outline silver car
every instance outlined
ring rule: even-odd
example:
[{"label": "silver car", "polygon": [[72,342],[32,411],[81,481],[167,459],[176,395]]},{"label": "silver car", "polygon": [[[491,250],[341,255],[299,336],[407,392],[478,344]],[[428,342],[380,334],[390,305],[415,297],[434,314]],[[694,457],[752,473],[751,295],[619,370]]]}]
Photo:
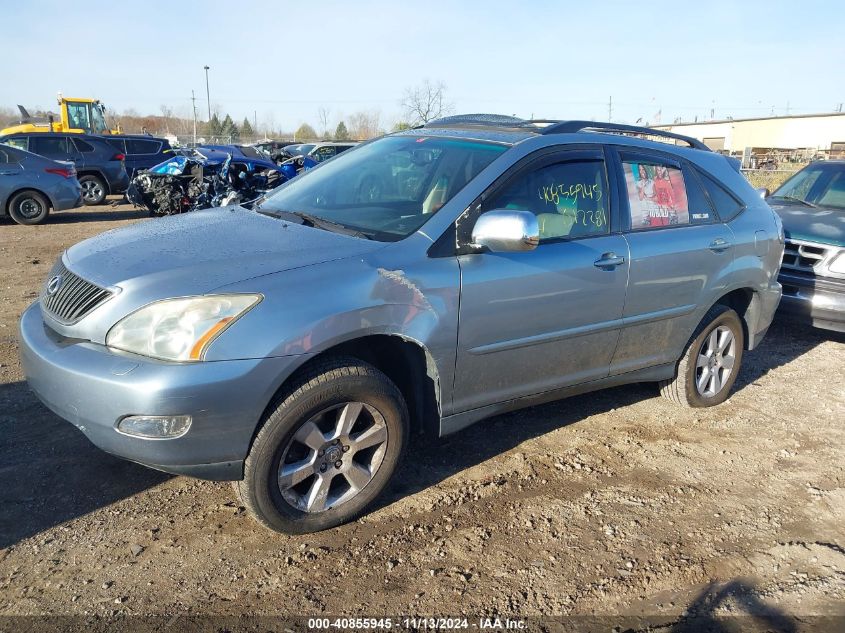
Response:
[{"label": "silver car", "polygon": [[[760,344],[782,294],[776,277],[785,239],[779,220],[729,160],[692,139],[646,129],[591,122],[532,122],[506,117],[463,115],[367,142],[286,183],[252,210],[237,206],[181,215],[105,233],[69,248],[56,263],[37,301],[21,316],[21,355],[29,384],[48,407],[77,426],[101,449],[160,470],[235,482],[243,503],[262,524],[275,530],[299,534],[339,525],[364,511],[394,475],[405,448],[418,442],[420,433],[449,434],[491,415],[622,383],[653,381],[675,402],[695,408],[719,404],[728,397],[745,351]],[[362,193],[359,174],[377,164],[392,186]],[[683,146],[643,139],[657,134]]]},{"label": "silver car", "polygon": [[0,215],[7,215],[18,224],[31,225],[43,223],[47,219],[51,209],[58,211],[82,206],[82,194],[80,184],[77,179],[75,168],[72,164],[54,161],[35,154],[0,143]]}]

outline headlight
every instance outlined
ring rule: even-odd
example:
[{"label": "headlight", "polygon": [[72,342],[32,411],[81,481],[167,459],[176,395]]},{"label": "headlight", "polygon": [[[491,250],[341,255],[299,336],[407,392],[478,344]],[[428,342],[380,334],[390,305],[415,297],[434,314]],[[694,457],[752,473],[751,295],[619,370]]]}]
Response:
[{"label": "headlight", "polygon": [[205,351],[212,341],[236,320],[260,301],[262,296],[251,294],[234,294],[170,299],[150,304],[127,316],[111,328],[106,337],[106,344],[110,347],[158,359],[177,361],[201,361]]},{"label": "headlight", "polygon": [[830,263],[828,266],[828,271],[839,274],[845,274],[845,251],[838,253]]}]

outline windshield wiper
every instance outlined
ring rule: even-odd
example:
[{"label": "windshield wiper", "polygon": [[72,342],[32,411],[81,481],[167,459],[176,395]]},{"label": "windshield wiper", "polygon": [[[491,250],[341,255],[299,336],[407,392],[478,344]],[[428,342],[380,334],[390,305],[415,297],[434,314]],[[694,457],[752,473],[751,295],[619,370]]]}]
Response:
[{"label": "windshield wiper", "polygon": [[254,210],[259,213],[270,217],[291,219],[295,218],[298,219],[300,224],[333,232],[368,239],[374,239],[371,235],[340,223],[299,211],[267,210],[260,208]]},{"label": "windshield wiper", "polygon": [[817,208],[816,204],[801,199],[793,196],[772,196],[773,199],[780,199],[801,204],[805,206],[813,208]]}]

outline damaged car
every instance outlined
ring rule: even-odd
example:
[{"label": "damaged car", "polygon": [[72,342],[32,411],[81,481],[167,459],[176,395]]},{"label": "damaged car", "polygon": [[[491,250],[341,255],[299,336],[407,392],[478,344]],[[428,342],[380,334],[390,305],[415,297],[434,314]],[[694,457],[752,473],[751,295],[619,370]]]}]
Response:
[{"label": "damaged car", "polygon": [[[711,407],[726,401],[742,366],[744,351],[756,348],[765,336],[782,293],[777,277],[785,240],[780,220],[729,160],[694,139],[653,129],[586,121],[529,121],[490,114],[451,117],[361,144],[282,185],[250,209],[236,205],[131,225],[89,239],[64,251],[20,323],[20,360],[30,386],[45,404],[108,452],[163,471],[234,482],[242,504],[262,525],[287,533],[313,532],[337,525],[364,514],[395,477],[404,453],[413,460],[437,447],[423,442],[423,434],[447,435],[489,416],[598,389],[636,382],[654,382],[671,401],[689,407]],[[361,188],[365,178],[380,185]]]},{"label": "damaged car", "polygon": [[182,151],[166,161],[148,170],[141,171],[133,178],[126,196],[136,207],[145,208],[154,216],[163,216],[234,204],[248,205],[311,166],[304,161],[290,160],[280,165],[261,158],[237,156],[215,149],[200,148]]}]

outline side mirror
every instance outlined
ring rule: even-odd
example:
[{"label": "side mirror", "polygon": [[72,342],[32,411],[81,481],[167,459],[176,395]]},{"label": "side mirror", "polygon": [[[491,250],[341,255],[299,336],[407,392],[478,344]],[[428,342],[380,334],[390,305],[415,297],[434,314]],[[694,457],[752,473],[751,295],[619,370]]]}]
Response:
[{"label": "side mirror", "polygon": [[508,252],[529,251],[535,249],[539,243],[539,225],[535,214],[527,211],[498,209],[484,213],[478,218],[472,231],[472,245],[476,247],[485,247],[493,252]]},{"label": "side mirror", "polygon": [[756,191],[760,196],[760,197],[764,199],[768,197],[770,194],[770,192],[768,188],[757,188]]}]

